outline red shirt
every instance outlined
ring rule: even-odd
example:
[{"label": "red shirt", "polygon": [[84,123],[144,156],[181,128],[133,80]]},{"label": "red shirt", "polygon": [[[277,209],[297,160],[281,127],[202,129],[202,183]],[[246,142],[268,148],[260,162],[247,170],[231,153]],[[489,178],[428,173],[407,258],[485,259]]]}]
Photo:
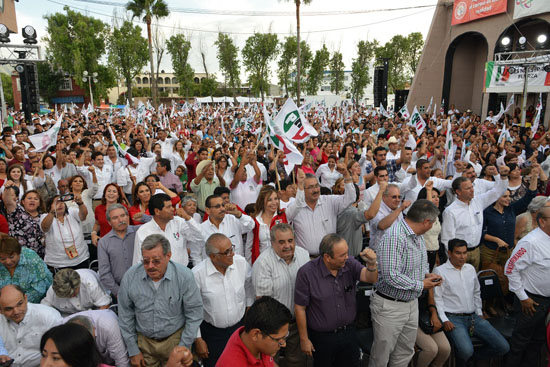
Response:
[{"label": "red shirt", "polygon": [[9,232],[9,228],[8,223],[6,219],[3,215],[0,214],[0,232],[3,233],[8,234]]},{"label": "red shirt", "polygon": [[[134,215],[140,212],[140,204],[132,205],[129,209],[129,214],[132,219],[134,225],[141,225],[145,223],[138,221],[133,221],[133,219]],[[180,201],[179,195],[175,197],[171,198],[172,205],[175,207]],[[147,207],[144,213],[144,214],[151,215]]]},{"label": "red shirt", "polygon": [[240,335],[244,330],[244,326],[242,326],[233,333],[228,341],[224,350],[217,362],[215,367],[233,367],[237,366],[242,367],[272,367],[276,366],[273,357],[262,353],[259,361],[255,356],[254,357],[241,340]]},{"label": "red shirt", "polygon": [[[99,236],[102,237],[112,230],[112,228],[108,222],[106,216],[106,206],[102,204],[101,204],[96,207],[94,214],[95,216],[95,220],[99,223],[100,227]],[[127,208],[128,212],[130,212],[128,208],[125,204],[121,204]],[[131,218],[130,219],[130,223],[128,224],[133,224],[133,222]]]}]

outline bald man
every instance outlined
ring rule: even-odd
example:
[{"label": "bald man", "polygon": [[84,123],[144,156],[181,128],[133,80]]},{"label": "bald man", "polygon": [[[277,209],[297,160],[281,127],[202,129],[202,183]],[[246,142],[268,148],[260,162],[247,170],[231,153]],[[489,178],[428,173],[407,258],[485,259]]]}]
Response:
[{"label": "bald man", "polygon": [[59,312],[51,307],[43,305],[28,303],[27,297],[19,286],[15,285],[6,285],[0,291],[0,333],[10,358],[14,359],[13,367],[34,367],[40,365],[41,352],[39,348],[41,336],[48,330],[54,326],[60,324],[63,320]]}]

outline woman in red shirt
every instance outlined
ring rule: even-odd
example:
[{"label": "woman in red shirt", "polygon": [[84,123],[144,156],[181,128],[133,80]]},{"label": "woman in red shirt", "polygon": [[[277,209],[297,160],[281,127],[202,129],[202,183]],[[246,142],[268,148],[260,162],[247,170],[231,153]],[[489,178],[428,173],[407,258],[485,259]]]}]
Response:
[{"label": "woman in red shirt", "polygon": [[112,229],[106,218],[106,212],[110,205],[117,203],[124,205],[129,212],[128,203],[124,198],[121,188],[117,184],[111,183],[106,185],[101,200],[101,204],[97,206],[94,213],[95,215],[95,222],[92,233],[92,243],[97,246],[97,241]]},{"label": "woman in red shirt", "polygon": [[[129,208],[130,217],[133,221],[135,225],[139,225],[144,224],[143,217],[144,214],[149,215],[148,205],[152,195],[150,185],[144,182],[140,182],[135,186],[133,194],[134,201],[134,205]],[[156,189],[160,189],[170,197],[174,207],[180,200],[179,196],[167,188],[159,182],[156,182],[155,185]]]}]

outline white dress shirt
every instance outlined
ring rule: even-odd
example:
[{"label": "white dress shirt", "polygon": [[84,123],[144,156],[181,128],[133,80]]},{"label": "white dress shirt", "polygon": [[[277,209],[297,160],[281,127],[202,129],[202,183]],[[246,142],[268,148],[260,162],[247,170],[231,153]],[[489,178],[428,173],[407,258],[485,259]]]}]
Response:
[{"label": "white dress shirt", "polygon": [[331,189],[331,191],[335,183],[338,178],[343,177],[343,175],[336,170],[336,167],[331,171],[327,163],[320,165],[315,173],[316,176],[319,180],[321,186]]},{"label": "white dress shirt", "polygon": [[114,164],[108,156],[104,156],[104,165],[106,165],[111,167],[112,175],[112,181],[116,183],[116,173],[120,168],[124,168],[124,167],[121,161],[117,156],[115,161]]},{"label": "white dress shirt", "polygon": [[[251,203],[255,203],[260,189],[262,185],[257,183],[253,177],[250,177],[244,182],[239,181],[236,187],[231,190],[231,202],[234,203],[244,210],[246,206]],[[227,183],[228,186],[231,183]]]},{"label": "white dress shirt", "polygon": [[310,261],[309,254],[305,249],[296,246],[293,257],[289,265],[285,260],[279,257],[272,247],[263,252],[256,260],[252,268],[252,281],[256,297],[267,296],[274,298],[285,305],[291,312],[294,316],[294,293],[297,271],[305,264]]},{"label": "white dress shirt", "polygon": [[441,242],[447,246],[449,240],[456,238],[464,240],[468,243],[468,248],[473,248],[479,245],[481,239],[483,223],[483,210],[492,204],[504,194],[508,186],[508,179],[504,180],[499,179],[494,187],[489,191],[483,194],[476,196],[474,191],[474,197],[469,204],[457,199],[449,206],[444,210],[443,215],[441,238]]},{"label": "white dress shirt", "polygon": [[394,211],[390,208],[382,201],[379,210],[377,214],[370,222],[370,237],[369,246],[373,251],[377,251],[378,246],[385,232],[395,223],[400,221],[403,217],[403,213],[401,212],[393,223],[389,227],[384,230],[378,228],[379,222]]},{"label": "white dress shirt", "polygon": [[378,183],[376,182],[375,184],[364,190],[363,202],[365,203],[366,208],[369,208],[377,195],[380,187]]},{"label": "white dress shirt", "polygon": [[74,313],[91,309],[94,307],[100,307],[109,305],[111,302],[111,298],[104,289],[100,283],[98,274],[92,270],[88,269],[79,269],[75,271],[80,275],[80,279],[79,293],[76,297],[66,298],[58,297],[55,293],[52,285],[48,290],[45,297],[42,299],[41,304],[53,307],[60,311],[63,316],[67,316]]},{"label": "white dress shirt", "polygon": [[171,247],[171,260],[187,267],[189,261],[188,248],[192,249],[194,246],[199,247],[204,244],[204,239],[199,226],[193,218],[186,220],[180,217],[175,216],[172,220],[167,223],[164,232],[159,226],[155,219],[141,225],[136,234],[133,259],[133,264],[139,263],[142,259],[141,246],[145,238],[153,234],[161,234],[169,240]]},{"label": "white dress shirt", "polygon": [[99,352],[102,358],[102,362],[119,367],[130,367],[130,363],[127,350],[118,325],[118,317],[112,310],[91,310],[89,311],[84,311],[71,315],[63,320],[64,323],[76,316],[85,316],[90,319],[95,331],[95,341]]},{"label": "white dress shirt", "polygon": [[251,280],[251,270],[250,266],[243,257],[235,254],[233,258],[233,264],[226,269],[225,275],[218,271],[214,266],[210,258],[206,258],[192,269],[197,284],[200,290],[204,308],[204,321],[218,328],[227,328],[236,324],[243,318],[246,308],[252,305],[254,301],[254,293]]},{"label": "white dress shirt", "polygon": [[14,359],[13,367],[35,367],[39,366],[41,357],[40,342],[42,335],[49,329],[62,323],[62,318],[59,312],[53,308],[48,306],[29,303],[27,305],[27,311],[23,320],[18,324],[7,319],[4,315],[0,314],[0,335],[9,354],[10,358]]},{"label": "white dress shirt", "polygon": [[[221,233],[227,236],[235,247],[235,254],[245,257],[242,235],[252,230],[255,225],[254,221],[250,216],[243,214],[238,218],[230,214],[225,214],[224,218],[219,225],[219,228],[214,225],[210,220],[210,218],[200,224],[200,228],[204,236],[205,240],[211,235],[215,233]],[[192,260],[195,264],[206,258],[204,250],[204,245],[200,250],[191,249],[191,253],[192,257],[197,257],[198,261]]]},{"label": "white dress shirt", "polygon": [[505,273],[509,281],[509,290],[515,293],[521,301],[528,299],[527,292],[545,297],[550,297],[550,236],[538,227],[530,232],[518,242],[505,266]]},{"label": "white dress shirt", "polygon": [[451,188],[453,180],[440,179],[436,177],[430,177],[425,181],[424,185],[421,185],[418,180],[416,175],[412,175],[412,176],[404,181],[401,187],[402,194],[405,200],[409,200],[412,204],[417,200],[418,194],[428,181],[433,181],[433,187],[438,190],[441,191]]},{"label": "white dress shirt", "polygon": [[473,183],[474,189],[474,197],[485,193],[489,191],[496,185],[496,181],[489,181],[484,179],[478,178],[476,178]]},{"label": "white dress shirt", "polygon": [[[98,184],[98,190],[92,199],[96,200],[101,199],[106,185],[113,182],[113,175],[112,166],[105,164],[100,170],[98,167],[94,166]],[[78,166],[77,170],[87,181],[88,188],[92,186],[92,174],[88,170],[88,166]]]},{"label": "white dress shirt", "polygon": [[352,183],[347,183],[345,187],[344,195],[320,195],[313,210],[306,203],[304,190],[297,190],[296,199],[292,204],[287,207],[286,212],[288,221],[293,223],[295,234],[296,244],[306,249],[312,255],[319,255],[319,243],[325,235],[331,233],[336,233],[337,216],[345,209],[355,201],[356,197],[355,189]]},{"label": "white dress shirt", "polygon": [[447,262],[435,268],[434,273],[440,275],[443,279],[442,285],[435,287],[434,293],[437,311],[442,322],[449,321],[445,312],[456,313],[475,313],[482,317],[482,303],[480,295],[480,286],[474,266],[467,263],[463,265],[460,270],[453,266],[449,260]]},{"label": "white dress shirt", "polygon": [[128,165],[124,167],[119,167],[116,172],[116,184],[122,188],[125,194],[132,194],[133,183],[130,176],[130,173],[136,177],[136,182],[141,182],[137,180],[138,170],[131,165]]}]

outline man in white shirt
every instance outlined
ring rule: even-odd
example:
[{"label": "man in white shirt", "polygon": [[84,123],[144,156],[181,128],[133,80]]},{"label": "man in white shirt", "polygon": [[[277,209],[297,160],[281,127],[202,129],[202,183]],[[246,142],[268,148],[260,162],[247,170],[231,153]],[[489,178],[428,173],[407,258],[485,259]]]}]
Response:
[{"label": "man in white shirt", "polygon": [[387,141],[389,150],[386,154],[386,160],[396,160],[400,158],[401,156],[401,150],[397,149],[399,148],[399,142],[395,136],[391,136]]},{"label": "man in white shirt", "polygon": [[481,178],[477,178],[476,175],[475,169],[472,164],[467,164],[466,168],[462,174],[462,176],[468,178],[472,183],[474,187],[474,197],[485,193],[491,190],[495,186],[496,182],[494,181],[489,181]]},{"label": "man in white shirt", "polygon": [[[235,203],[244,210],[247,204],[254,203],[256,201],[261,184],[261,172],[256,160],[257,158],[255,152],[249,152],[243,155],[242,160],[234,176],[234,180],[230,183],[231,195],[231,201]],[[253,176],[249,176],[245,168],[246,164],[251,164],[255,173]]]},{"label": "man in white shirt", "polygon": [[136,183],[141,181],[145,177],[141,177],[141,180],[138,181],[137,176],[138,175],[137,162],[123,167],[119,167],[115,173],[116,179],[116,184],[121,187],[126,197],[130,203],[133,203],[132,192],[134,187]]},{"label": "man in white shirt", "polygon": [[411,202],[407,200],[401,201],[400,189],[395,183],[390,183],[383,194],[382,201],[380,208],[376,216],[370,221],[370,231],[371,229],[369,246],[372,250],[377,251],[378,245],[387,229],[391,227],[393,223],[397,222],[403,218],[403,213],[411,204]]},{"label": "man in white shirt", "polygon": [[90,331],[94,338],[103,363],[119,367],[130,367],[130,363],[126,346],[122,337],[118,323],[118,317],[112,310],[89,310],[76,313],[64,319],[66,323],[70,322],[80,324]]},{"label": "man in white shirt", "polygon": [[41,304],[50,306],[55,308],[65,316],[82,311],[94,308],[107,309],[111,302],[111,297],[108,295],[99,281],[99,275],[91,269],[82,269],[74,270],[69,268],[65,268],[57,272],[54,277],[52,286],[48,290],[45,297],[42,299]]},{"label": "man in white shirt", "polygon": [[337,216],[350,205],[355,202],[356,195],[351,176],[343,163],[338,163],[337,170],[344,175],[345,188],[344,195],[320,195],[320,186],[316,177],[310,174],[306,175],[300,168],[297,177],[298,189],[295,201],[287,207],[286,211],[287,219],[293,223],[295,232],[297,245],[308,250],[309,254],[316,257],[319,255],[319,244],[325,235],[331,233],[336,233],[337,220]]},{"label": "man in white shirt", "polygon": [[[285,223],[281,223],[274,226],[271,230],[271,247],[259,255],[252,268],[252,280],[256,297],[267,296],[274,298],[286,306],[294,317],[294,291],[297,272],[303,265],[310,261],[309,254],[306,250],[300,247],[296,247],[294,233],[291,226]],[[284,361],[278,361],[278,365],[289,367],[298,367],[307,366],[306,355],[301,351],[298,331],[295,319],[289,324],[289,333],[284,350]]]},{"label": "man in white shirt", "polygon": [[388,182],[388,174],[387,170],[385,166],[377,166],[373,172],[376,183],[364,191],[364,196],[363,200],[366,208],[370,207],[372,203],[377,195],[379,191],[379,187],[380,182]]},{"label": "man in white shirt", "polygon": [[153,234],[160,234],[167,238],[170,243],[172,256],[171,260],[187,267],[189,260],[188,249],[202,246],[204,239],[199,226],[194,219],[184,211],[180,211],[183,218],[174,216],[174,209],[170,198],[167,194],[161,193],[152,196],[149,202],[149,211],[153,219],[139,228],[136,234],[133,257],[133,265],[141,261],[141,245],[146,237]]},{"label": "man in white shirt", "polygon": [[35,367],[39,366],[41,357],[40,344],[41,337],[46,331],[62,322],[62,318],[58,311],[51,307],[43,305],[28,303],[27,297],[19,286],[15,285],[8,285],[0,289],[0,335],[10,358],[14,359],[13,367]]},{"label": "man in white shirt", "polygon": [[452,180],[446,180],[435,177],[431,177],[431,170],[430,163],[424,159],[419,159],[416,164],[416,175],[413,175],[402,183],[401,189],[405,199],[413,202],[417,200],[418,194],[428,181],[434,181],[434,188],[440,191],[452,188]]},{"label": "man in white shirt", "polygon": [[251,280],[251,270],[250,266],[243,257],[234,253],[234,246],[224,234],[214,233],[206,241],[205,250],[208,257],[195,266],[192,270],[202,298],[204,307],[204,319],[200,327],[199,335],[195,341],[196,352],[202,360],[205,367],[214,367],[230,337],[242,324],[242,319],[245,313],[246,308],[251,306],[254,301],[254,293]]},{"label": "man in white shirt", "polygon": [[468,245],[468,263],[472,264],[477,271],[479,269],[480,261],[480,253],[479,246],[481,238],[483,223],[483,210],[493,203],[504,194],[508,186],[508,178],[509,168],[503,165],[500,169],[500,178],[495,186],[489,191],[479,196],[475,196],[472,182],[467,177],[458,177],[453,181],[452,188],[456,196],[456,200],[444,210],[441,234],[441,242],[446,245],[450,239],[456,238],[465,240]]},{"label": "man in white shirt", "polygon": [[[434,273],[441,276],[443,280],[440,286],[434,289],[437,310],[447,336],[455,347],[457,366],[465,366],[474,353],[477,359],[488,359],[506,354],[509,350],[508,342],[490,323],[483,318],[482,303],[480,292],[480,287],[475,268],[471,265],[466,263],[468,252],[466,241],[459,239],[450,239],[448,243],[449,260],[445,263],[434,269]],[[483,346],[476,348],[475,353],[470,336],[475,336],[483,341]]]},{"label": "man in white shirt", "polygon": [[280,184],[280,189],[278,190],[278,194],[280,201],[280,209],[286,209],[291,203],[295,201],[296,191],[296,186],[290,179],[287,179],[280,181],[279,186]]},{"label": "man in white shirt", "polygon": [[[224,204],[222,197],[218,195],[210,195],[205,202],[205,208],[209,218],[199,225],[205,238],[207,238],[214,233],[224,233],[235,247],[235,254],[244,256],[244,249],[242,235],[252,230],[255,225],[254,220],[249,216],[239,211],[235,205],[230,203]],[[195,264],[201,261],[204,257],[204,248],[196,249],[192,247],[191,252],[192,259]]]},{"label": "man in white shirt", "polygon": [[[116,149],[114,145],[109,145],[107,149],[107,154],[104,158],[104,165],[106,166],[110,166],[114,176],[118,170],[122,167],[123,167],[123,164],[117,155],[117,153]],[[113,177],[113,182],[116,178],[117,177]]]},{"label": "man in white shirt", "polygon": [[508,278],[510,291],[514,292],[520,302],[516,302],[516,321],[511,341],[511,351],[507,359],[507,366],[517,366],[522,365],[533,366],[537,365],[541,346],[545,339],[545,318],[550,307],[550,208],[544,207],[538,211],[536,218],[538,227],[530,232],[518,242],[505,266],[505,273]]},{"label": "man in white shirt", "polygon": [[[95,207],[100,204],[103,193],[106,185],[113,182],[113,174],[112,167],[104,164],[104,157],[102,153],[98,152],[93,152],[92,157],[93,167],[95,168],[96,178],[97,176],[98,189],[97,193],[93,196],[93,204],[92,211],[95,211]],[[92,176],[87,167],[83,166],[79,166],[77,169],[79,173],[83,175],[86,179],[89,187],[93,186],[92,185]]]}]

